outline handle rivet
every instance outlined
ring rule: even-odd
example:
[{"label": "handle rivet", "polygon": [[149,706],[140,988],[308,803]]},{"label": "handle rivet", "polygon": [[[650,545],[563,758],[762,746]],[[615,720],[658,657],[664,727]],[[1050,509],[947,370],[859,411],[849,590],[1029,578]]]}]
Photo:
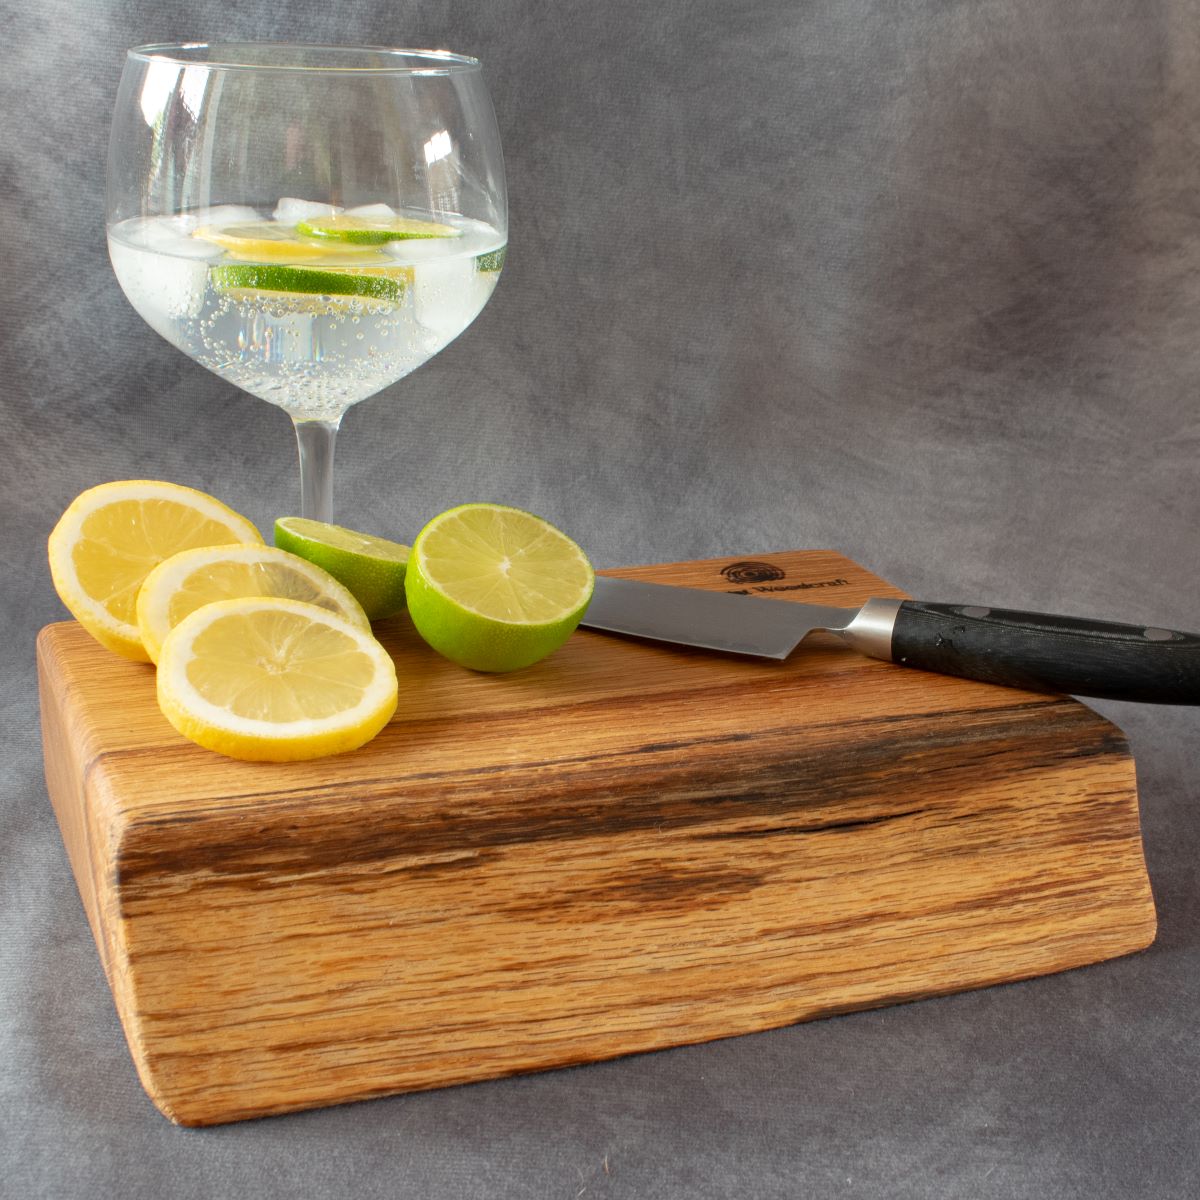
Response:
[{"label": "handle rivet", "polygon": [[1143,632],[1143,637],[1151,641],[1159,642],[1172,640],[1175,636],[1172,631],[1159,628],[1146,628]]},{"label": "handle rivet", "polygon": [[990,608],[973,606],[964,607],[959,610],[962,615],[971,618],[986,618],[991,612]]}]

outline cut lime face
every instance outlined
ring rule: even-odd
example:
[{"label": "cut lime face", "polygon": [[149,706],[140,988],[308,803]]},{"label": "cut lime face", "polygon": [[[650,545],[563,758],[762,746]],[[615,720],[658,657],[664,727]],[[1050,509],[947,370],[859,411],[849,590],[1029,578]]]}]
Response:
[{"label": "cut lime face", "polygon": [[301,221],[295,227],[298,234],[319,241],[365,246],[376,246],[399,240],[441,238],[454,238],[460,236],[460,231],[451,226],[435,222],[401,217],[372,219],[346,214],[336,215]]},{"label": "cut lime face", "polygon": [[336,271],[294,266],[239,263],[211,267],[210,276],[214,287],[221,291],[263,294],[280,296],[313,295],[339,297],[356,297],[392,303],[399,302],[411,277],[411,268],[397,267],[346,267]]},{"label": "cut lime face", "polygon": [[322,568],[347,588],[358,601],[369,620],[378,620],[402,611],[406,603],[405,580],[410,551],[405,545],[331,524],[298,517],[285,517],[276,519],[274,533],[275,545]]},{"label": "cut lime face", "polygon": [[481,503],[456,507],[428,522],[414,543],[406,581],[410,614],[419,633],[434,649],[460,664],[479,671],[502,672],[529,666],[557,649],[577,626],[591,598],[594,581],[592,566],[578,545],[551,524],[530,513],[507,506]]}]

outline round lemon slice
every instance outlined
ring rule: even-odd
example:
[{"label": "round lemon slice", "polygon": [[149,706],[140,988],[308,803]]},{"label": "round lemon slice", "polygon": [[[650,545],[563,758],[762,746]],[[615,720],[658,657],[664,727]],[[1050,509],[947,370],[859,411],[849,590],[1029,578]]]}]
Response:
[{"label": "round lemon slice", "polygon": [[356,749],[374,737],[389,721],[397,705],[397,678],[391,657],[365,628],[312,604],[276,598],[246,598],[217,601],[191,612],[167,635],[160,652],[157,676],[158,703],[165,717],[180,733],[203,747],[234,758],[253,761],[290,761],[314,758]]},{"label": "round lemon slice", "polygon": [[303,239],[297,234],[296,226],[266,220],[239,225],[199,227],[191,236],[219,246],[235,259],[257,263],[299,263],[319,260],[329,264],[361,262],[387,262],[386,257],[373,250],[358,251],[344,243],[337,248]]},{"label": "round lemon slice", "polygon": [[409,613],[418,632],[436,651],[462,665],[479,671],[502,672],[529,666],[558,648],[577,626],[591,598],[595,578],[590,563],[578,545],[548,522],[523,510],[497,504],[477,503],[456,507],[432,519],[417,536],[410,553],[405,579]]},{"label": "round lemon slice", "polygon": [[145,577],[162,561],[190,548],[263,541],[253,524],[208,494],[166,482],[136,480],[106,483],[82,492],[63,514],[50,535],[48,545],[49,566],[56,591],[70,612],[102,645],[134,661],[149,661],[137,621],[136,600]]},{"label": "round lemon slice", "polygon": [[314,604],[364,628],[369,628],[368,618],[352,593],[321,567],[293,554],[263,544],[198,548],[185,551],[162,562],[148,574],[137,596],[137,617],[143,643],[152,660],[157,661],[164,640],[174,626],[196,609],[219,600],[253,597],[274,597]]}]

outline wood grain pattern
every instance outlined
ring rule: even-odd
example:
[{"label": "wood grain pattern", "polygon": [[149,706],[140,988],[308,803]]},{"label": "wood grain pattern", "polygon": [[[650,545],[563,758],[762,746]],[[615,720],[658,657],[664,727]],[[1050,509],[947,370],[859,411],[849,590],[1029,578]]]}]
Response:
[{"label": "wood grain pattern", "polygon": [[[857,656],[832,639],[812,639],[786,663],[761,662],[581,632],[542,665],[508,676],[473,675],[437,658],[399,617],[378,627],[403,681],[397,717],[371,745],[348,756],[291,766],[223,760],[180,739],[156,710],[152,669],[109,656],[72,622],[48,627],[39,638],[47,785],[140,1077],[158,1107],[175,1122],[205,1124],[599,1059],[1052,972],[1145,948],[1156,920],[1141,849],[1133,763],[1121,732],[1078,702],[923,674]],[[902,593],[832,551],[767,555],[784,574],[774,595],[843,605]],[[725,560],[626,569],[613,574],[731,590]]]}]

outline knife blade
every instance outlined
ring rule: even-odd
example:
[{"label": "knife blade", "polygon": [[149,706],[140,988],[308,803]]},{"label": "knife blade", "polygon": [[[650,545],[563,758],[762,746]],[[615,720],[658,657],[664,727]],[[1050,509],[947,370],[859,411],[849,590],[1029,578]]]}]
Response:
[{"label": "knife blade", "polygon": [[831,632],[856,652],[909,667],[1034,691],[1169,704],[1200,705],[1200,635],[1155,627],[989,607],[876,598],[857,608],[838,608],[597,575],[593,596],[580,624],[599,631],[783,661],[814,630]]}]

